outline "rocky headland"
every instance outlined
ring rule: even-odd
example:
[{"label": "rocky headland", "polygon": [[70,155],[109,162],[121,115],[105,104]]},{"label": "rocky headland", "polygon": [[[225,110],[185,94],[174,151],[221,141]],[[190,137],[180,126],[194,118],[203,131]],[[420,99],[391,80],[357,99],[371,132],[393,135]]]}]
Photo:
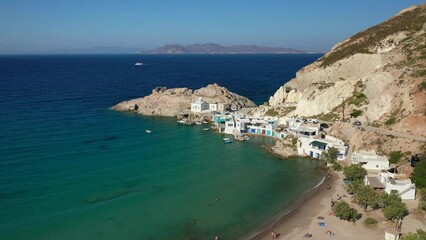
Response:
[{"label": "rocky headland", "polygon": [[359,131],[351,131],[352,126],[349,122],[358,119],[365,125],[420,137],[426,138],[426,4],[406,9],[382,23],[362,31],[347,39],[335,45],[330,51],[316,61],[297,72],[296,77],[281,86],[269,100],[269,105],[257,109],[257,114],[273,113],[277,116],[284,117],[295,116],[320,119],[330,122],[340,122],[330,130],[337,136],[353,144],[355,149],[374,146],[385,153],[394,149],[412,153],[418,152],[424,146],[424,142],[414,141],[390,135],[382,134],[366,129]]},{"label": "rocky headland", "polygon": [[227,88],[219,86],[218,84],[211,84],[207,86],[196,90],[194,90],[187,88],[174,88],[168,89],[164,87],[158,87],[152,90],[152,94],[144,97],[121,102],[111,108],[114,110],[121,111],[133,111],[143,115],[149,115],[171,117],[177,116],[183,112],[189,112],[191,106],[191,102],[199,98],[201,98],[210,103],[216,102],[226,104],[232,109],[240,109],[246,107],[256,107],[256,104],[247,98],[231,92]]}]

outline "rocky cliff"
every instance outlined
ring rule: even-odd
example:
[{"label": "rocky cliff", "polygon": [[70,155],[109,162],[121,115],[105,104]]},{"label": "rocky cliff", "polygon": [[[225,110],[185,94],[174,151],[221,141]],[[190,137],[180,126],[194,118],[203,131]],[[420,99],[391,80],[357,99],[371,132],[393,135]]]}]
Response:
[{"label": "rocky cliff", "polygon": [[122,102],[112,107],[113,110],[122,111],[135,111],[144,115],[152,115],[173,117],[178,115],[180,111],[190,110],[191,105],[191,101],[198,99],[200,97],[206,101],[211,103],[214,102],[227,104],[231,107],[229,108],[238,109],[245,107],[256,107],[255,103],[248,99],[237,94],[231,92],[227,89],[216,84],[211,84],[206,87],[201,88],[197,90],[194,90],[186,88],[179,88],[167,89],[164,87],[158,87],[153,90],[151,95],[144,97]]},{"label": "rocky cliff", "polygon": [[[406,9],[384,22],[358,33],[351,37],[335,45],[332,50],[316,61],[297,72],[296,77],[279,88],[269,101],[270,107],[282,115],[314,116],[326,120],[341,120],[344,108],[346,120],[352,115],[372,124],[395,128],[402,128],[409,129],[411,125],[420,131],[420,135],[426,135],[426,16],[426,4]],[[419,124],[424,126],[418,128]]]}]

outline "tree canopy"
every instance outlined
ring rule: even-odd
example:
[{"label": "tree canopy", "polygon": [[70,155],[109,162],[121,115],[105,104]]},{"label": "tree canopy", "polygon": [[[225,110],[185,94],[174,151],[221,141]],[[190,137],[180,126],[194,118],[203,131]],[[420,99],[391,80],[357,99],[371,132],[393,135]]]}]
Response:
[{"label": "tree canopy", "polygon": [[426,188],[426,153],[420,158],[420,162],[417,163],[414,168],[414,172],[412,176],[412,179],[418,188]]},{"label": "tree canopy", "polygon": [[390,220],[401,219],[408,215],[408,209],[405,203],[403,203],[400,197],[400,196],[395,193],[388,194],[384,192],[380,197],[382,203],[384,207],[382,211],[386,219]]},{"label": "tree canopy", "polygon": [[350,180],[355,181],[357,180],[362,181],[367,174],[367,171],[360,165],[356,164],[352,164],[351,166],[344,167],[343,170],[344,174],[346,179]]},{"label": "tree canopy", "polygon": [[353,221],[353,222],[359,219],[361,216],[357,211],[356,209],[350,207],[349,204],[344,201],[339,201],[334,205],[333,210],[337,217],[344,220]]},{"label": "tree canopy", "polygon": [[426,231],[424,231],[421,229],[417,229],[416,233],[410,233],[406,236],[401,239],[402,240],[425,240],[426,238]]}]

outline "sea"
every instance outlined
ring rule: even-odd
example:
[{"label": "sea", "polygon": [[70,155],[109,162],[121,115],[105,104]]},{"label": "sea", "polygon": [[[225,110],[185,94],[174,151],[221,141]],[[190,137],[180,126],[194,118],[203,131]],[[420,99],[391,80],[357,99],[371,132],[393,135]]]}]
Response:
[{"label": "sea", "polygon": [[[150,117],[110,110],[111,106],[122,101],[147,95],[157,86],[199,88],[212,83],[217,83],[260,104],[268,100],[280,86],[295,76],[296,71],[322,56],[313,54],[269,55],[128,55],[2,55],[0,59],[0,240],[83,240],[102,239],[106,240],[193,239],[237,239],[257,231],[277,215],[290,209],[301,196],[316,186],[323,176],[314,169],[318,162],[304,158],[283,159],[265,151],[263,146],[275,144],[272,138],[253,137],[251,141],[224,144],[221,135],[212,131],[201,131],[205,126],[179,126],[174,118]],[[144,66],[134,66],[135,62],[143,62]],[[147,129],[153,130],[151,134],[146,133]]]}]

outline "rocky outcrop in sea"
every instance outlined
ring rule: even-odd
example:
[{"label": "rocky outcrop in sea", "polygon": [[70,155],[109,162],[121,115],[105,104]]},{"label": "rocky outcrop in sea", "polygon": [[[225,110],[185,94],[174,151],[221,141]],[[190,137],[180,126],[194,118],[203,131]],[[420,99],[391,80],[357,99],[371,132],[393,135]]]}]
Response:
[{"label": "rocky outcrop in sea", "polygon": [[199,89],[195,90],[187,88],[176,88],[168,89],[165,87],[158,87],[152,90],[152,94],[144,97],[121,102],[111,108],[114,110],[121,111],[133,111],[143,115],[150,115],[172,117],[178,116],[182,112],[189,111],[191,106],[191,101],[201,98],[210,103],[214,103],[214,102],[226,104],[232,109],[239,109],[247,107],[256,107],[256,104],[247,98],[231,92],[227,88],[222,87],[215,83]]}]

